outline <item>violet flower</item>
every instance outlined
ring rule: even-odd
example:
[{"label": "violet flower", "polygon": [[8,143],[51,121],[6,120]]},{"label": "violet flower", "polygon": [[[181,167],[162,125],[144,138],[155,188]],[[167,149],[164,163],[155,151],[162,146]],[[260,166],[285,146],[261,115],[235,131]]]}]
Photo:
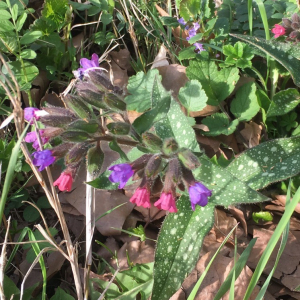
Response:
[{"label": "violet flower", "polygon": [[[34,131],[27,133],[27,134],[24,139],[26,143],[33,143],[32,145],[35,150],[39,151],[41,150],[39,146],[37,135],[38,134]],[[49,140],[49,138],[47,137],[43,137],[44,130],[42,128],[39,132],[41,137],[41,141],[43,145],[47,143]]]},{"label": "violet flower", "polygon": [[109,180],[114,183],[120,182],[119,186],[117,187],[120,189],[124,188],[124,187],[129,179],[134,175],[134,172],[130,164],[124,163],[122,164],[118,164],[111,166],[108,170],[112,171],[111,175],[109,176]]},{"label": "violet flower", "polygon": [[189,31],[189,35],[186,39],[187,41],[189,40],[197,34],[197,31],[200,27],[201,26],[197,23],[193,23],[193,27],[191,27],[191,29]]},{"label": "violet flower", "polygon": [[203,44],[199,43],[194,43],[193,45],[197,48],[194,50],[197,50],[197,52],[207,51],[203,48]]},{"label": "violet flower", "polygon": [[178,211],[176,206],[175,199],[175,198],[171,192],[169,193],[162,192],[161,196],[158,201],[155,202],[154,205],[155,206],[159,209],[162,209],[170,212],[175,213]]},{"label": "violet flower", "polygon": [[184,19],[183,18],[182,16],[179,20],[178,18],[178,23],[182,25],[186,25],[186,23]]},{"label": "violet flower", "polygon": [[51,150],[42,150],[44,151],[33,152],[33,163],[35,166],[39,166],[39,171],[45,170],[44,169],[48,166],[55,162],[55,157],[52,156],[52,154]]},{"label": "violet flower", "polygon": [[80,59],[80,64],[82,67],[73,72],[73,73],[77,79],[78,78],[82,79],[84,75],[86,75],[89,71],[99,67],[99,59],[98,55],[94,53],[95,54],[92,54],[91,60],[84,58]]},{"label": "violet flower", "polygon": [[147,188],[143,187],[145,188],[138,188],[135,192],[133,196],[131,197],[129,201],[132,203],[136,204],[137,206],[141,206],[145,208],[149,208],[151,207],[150,198],[150,193]]},{"label": "violet flower", "polygon": [[40,109],[32,107],[28,107],[24,109],[24,119],[32,124],[34,123],[34,117],[37,120],[42,116],[49,114],[47,112],[43,110],[38,110]]},{"label": "violet flower", "polygon": [[209,198],[212,194],[212,191],[207,188],[206,186],[199,182],[195,182],[194,184],[189,187],[189,193],[192,209],[195,210],[195,205],[206,206],[208,202],[208,196]]}]

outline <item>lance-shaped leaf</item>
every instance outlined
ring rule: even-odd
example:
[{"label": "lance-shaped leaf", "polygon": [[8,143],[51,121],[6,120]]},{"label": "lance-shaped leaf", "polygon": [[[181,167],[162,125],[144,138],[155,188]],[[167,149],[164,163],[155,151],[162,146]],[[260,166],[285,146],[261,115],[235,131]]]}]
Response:
[{"label": "lance-shaped leaf", "polygon": [[268,41],[264,39],[256,37],[247,36],[238,34],[231,34],[231,35],[248,43],[274,58],[276,60],[286,68],[290,73],[296,85],[300,87],[300,73],[299,75],[300,63],[299,59],[294,56],[297,55],[296,50],[291,49],[294,47],[295,48],[297,47],[291,44],[277,42],[273,40],[272,41]]},{"label": "lance-shaped leaf", "polygon": [[201,84],[208,98],[207,104],[217,106],[220,102],[224,100],[230,95],[234,88],[236,83],[239,78],[239,71],[236,67],[223,68],[219,70],[215,62],[212,61],[196,60],[191,61],[189,66],[186,70],[187,77],[192,80],[193,79],[198,80]]},{"label": "lance-shaped leaf", "polygon": [[247,183],[251,187],[255,189],[260,189],[274,182],[280,181],[300,173],[300,155],[299,151],[300,145],[300,136],[295,136],[297,137],[277,139],[263,143],[244,152],[229,165],[226,169],[241,180]]},{"label": "lance-shaped leaf", "polygon": [[300,102],[300,97],[299,92],[295,89],[289,89],[281,91],[274,95],[273,99],[267,112],[267,117],[274,116],[278,116],[283,115],[287,113],[296,107]]},{"label": "lance-shaped leaf", "polygon": [[214,218],[214,206],[209,204],[205,207],[197,207],[195,211],[191,210],[190,202],[187,196],[183,195],[177,202],[178,213],[168,215],[165,220],[162,228],[158,237],[158,241],[155,255],[154,274],[154,283],[152,296],[151,300],[168,300],[179,288],[187,274],[192,271],[198,259],[203,240],[205,236],[213,226]]}]

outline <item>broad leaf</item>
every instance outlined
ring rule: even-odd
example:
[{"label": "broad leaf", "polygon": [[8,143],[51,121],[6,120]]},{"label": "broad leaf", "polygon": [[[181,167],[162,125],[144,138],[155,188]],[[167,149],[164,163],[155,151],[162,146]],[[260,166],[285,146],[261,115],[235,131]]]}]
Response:
[{"label": "broad leaf", "polygon": [[254,82],[250,82],[245,84],[240,88],[238,90],[235,99],[232,101],[230,110],[239,121],[248,121],[252,119],[258,112],[260,108],[257,101],[256,90],[256,86]]},{"label": "broad leaf", "polygon": [[261,189],[274,182],[283,180],[299,173],[300,169],[299,161],[300,155],[299,151],[300,145],[300,136],[295,136],[297,137],[277,139],[263,143],[244,152],[229,165],[226,169],[241,180],[245,182],[254,189]]},{"label": "broad leaf", "polygon": [[239,71],[236,67],[224,68],[218,71],[218,67],[214,62],[210,61],[198,60],[191,61],[189,66],[186,70],[186,73],[189,79],[194,79],[198,80],[201,84],[208,98],[207,104],[217,106],[220,102],[224,100],[230,95],[234,88],[236,83],[239,78]]},{"label": "broad leaf", "polygon": [[44,6],[44,8],[41,15],[47,19],[51,20],[56,23],[59,29],[63,26],[65,17],[67,10],[68,4],[68,0],[46,0]]},{"label": "broad leaf", "polygon": [[185,86],[180,89],[178,96],[179,100],[184,107],[189,111],[187,112],[199,111],[205,108],[206,107],[206,103],[208,99],[204,91],[200,82],[196,80],[192,80],[187,82]]},{"label": "broad leaf", "polygon": [[264,39],[256,37],[246,36],[238,34],[231,34],[231,35],[248,43],[262,51],[272,57],[285,67],[290,73],[296,85],[300,87],[300,73],[299,75],[300,63],[299,58],[294,56],[299,54],[295,52],[298,51],[291,48],[298,48],[292,44],[284,43],[277,42],[273,40],[272,41],[268,41]]},{"label": "broad leaf", "polygon": [[134,110],[138,112],[143,112],[147,110],[152,107],[153,99],[153,91],[156,80],[160,80],[162,78],[159,74],[158,70],[154,69],[145,74],[142,72],[137,73],[137,75],[130,77],[127,88],[128,92],[130,95],[125,98],[127,105],[127,110]]},{"label": "broad leaf", "polygon": [[32,31],[25,33],[22,37],[21,36],[20,43],[24,45],[25,44],[30,44],[32,43],[41,37],[44,34],[40,31]]},{"label": "broad leaf", "polygon": [[209,130],[204,132],[203,133],[208,136],[216,136],[221,134],[228,135],[232,134],[236,129],[237,126],[239,122],[238,120],[233,120],[232,123],[224,113],[216,113],[202,120],[202,123],[207,126],[208,126]]},{"label": "broad leaf", "polygon": [[284,115],[285,114],[289,112],[297,106],[300,102],[300,97],[299,92],[295,89],[289,89],[281,91],[274,95],[273,100],[270,105],[269,109],[267,112],[267,117]]}]

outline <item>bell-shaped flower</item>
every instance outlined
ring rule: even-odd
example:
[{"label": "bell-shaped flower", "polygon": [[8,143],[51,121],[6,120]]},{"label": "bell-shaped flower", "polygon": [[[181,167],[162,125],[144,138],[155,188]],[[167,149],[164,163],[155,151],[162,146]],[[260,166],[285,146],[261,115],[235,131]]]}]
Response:
[{"label": "bell-shaped flower", "polygon": [[155,202],[154,205],[155,206],[159,209],[165,210],[170,212],[174,213],[178,211],[176,206],[175,199],[175,198],[171,192],[168,193],[164,192],[161,195],[161,196],[158,201]]},{"label": "bell-shaped flower", "polygon": [[199,182],[194,182],[194,184],[189,187],[189,193],[192,209],[195,210],[195,205],[206,206],[208,202],[208,196],[209,198],[212,194],[212,191],[207,188],[206,186]]},{"label": "bell-shaped flower", "polygon": [[37,121],[42,116],[48,115],[48,113],[47,112],[43,110],[38,110],[40,109],[32,107],[28,107],[24,109],[24,119],[32,124],[34,123],[34,117]]},{"label": "bell-shaped flower", "polygon": [[130,198],[130,202],[136,204],[137,206],[141,206],[145,208],[149,208],[151,207],[150,198],[150,193],[148,189],[146,187],[142,188],[138,187],[133,196]]},{"label": "bell-shaped flower", "polygon": [[83,79],[81,78],[89,72],[89,71],[99,67],[99,59],[98,55],[94,53],[95,54],[92,54],[91,60],[84,58],[80,59],[80,64],[82,67],[73,72],[76,78],[78,78]]},{"label": "bell-shaped flower", "polygon": [[109,180],[114,183],[120,183],[118,187],[120,189],[124,188],[124,187],[129,179],[134,175],[134,171],[131,166],[130,164],[124,163],[122,164],[118,164],[111,166],[108,170],[112,171],[112,172],[109,177]]},{"label": "bell-shaped flower", "polygon": [[48,166],[55,162],[55,157],[52,156],[52,154],[51,150],[44,150],[42,151],[35,152],[31,155],[33,155],[33,163],[35,166],[39,166],[39,171],[45,170],[44,169]]},{"label": "bell-shaped flower", "polygon": [[57,186],[60,191],[71,191],[72,187],[73,179],[72,175],[70,173],[62,172],[60,176],[53,184],[55,186]]},{"label": "bell-shaped flower", "polygon": [[277,38],[285,34],[286,30],[284,27],[278,24],[275,24],[273,30],[272,28],[271,32],[274,33],[274,38]]}]

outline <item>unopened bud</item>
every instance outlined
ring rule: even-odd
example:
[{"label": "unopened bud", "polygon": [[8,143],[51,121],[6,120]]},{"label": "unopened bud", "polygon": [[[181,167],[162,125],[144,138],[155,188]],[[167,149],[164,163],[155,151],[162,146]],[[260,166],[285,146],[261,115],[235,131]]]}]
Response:
[{"label": "unopened bud", "polygon": [[95,147],[89,149],[87,155],[87,168],[90,174],[94,176],[92,177],[96,177],[99,176],[104,159],[104,153],[100,147],[95,146]]},{"label": "unopened bud", "polygon": [[51,106],[47,107],[43,107],[43,111],[44,110],[50,114],[50,115],[61,116],[76,117],[76,115],[70,110],[62,107],[58,107]]},{"label": "unopened bud", "polygon": [[43,129],[41,130],[43,130],[42,137],[48,138],[52,138],[60,135],[64,130],[65,129],[54,127],[47,127]]},{"label": "unopened bud", "polygon": [[111,110],[119,112],[121,111],[125,111],[126,109],[126,103],[120,99],[117,95],[110,93],[104,95],[103,99],[105,103]]},{"label": "unopened bud", "polygon": [[81,131],[69,130],[61,134],[62,139],[70,142],[79,143],[83,142],[91,138],[89,134],[85,132]]},{"label": "unopened bud", "polygon": [[149,160],[145,168],[145,176],[149,178],[154,179],[158,174],[161,171],[162,167],[162,159],[160,155],[153,155]]},{"label": "unopened bud", "polygon": [[66,155],[65,158],[65,164],[67,165],[75,163],[81,161],[85,156],[87,152],[88,148],[88,144],[84,143],[80,143],[73,146]]},{"label": "unopened bud", "polygon": [[195,155],[188,149],[184,149],[178,153],[178,157],[182,163],[185,167],[191,170],[198,168],[200,165],[200,163],[196,155]]},{"label": "unopened bud", "polygon": [[113,93],[121,95],[122,94],[122,90],[118,87],[113,85],[109,79],[103,71],[99,70],[96,70],[92,72],[89,72],[89,76],[92,83],[101,91],[108,93]]},{"label": "unopened bud", "polygon": [[107,129],[113,134],[116,135],[128,135],[130,131],[130,125],[126,123],[120,122],[112,122],[114,123],[110,123],[107,125]]},{"label": "unopened bud", "polygon": [[77,119],[77,117],[70,115],[66,116],[60,115],[53,115],[49,114],[49,115],[41,117],[40,117],[39,121],[45,125],[47,126],[56,127],[65,127]]},{"label": "unopened bud", "polygon": [[176,158],[169,160],[169,164],[167,173],[166,177],[170,177],[168,178],[171,180],[176,184],[177,184],[181,181],[181,177],[182,173],[180,163],[178,159]]},{"label": "unopened bud", "polygon": [[162,140],[157,136],[151,133],[147,132],[146,132],[142,134],[143,143],[149,148],[154,151],[160,151],[162,147]]},{"label": "unopened bud", "polygon": [[57,158],[61,158],[65,156],[68,151],[76,144],[72,143],[63,143],[51,149],[52,155],[53,156]]},{"label": "unopened bud", "polygon": [[68,126],[68,130],[78,130],[91,134],[93,134],[101,130],[101,128],[102,128],[100,124],[98,124],[96,120],[88,120],[87,122],[84,120],[76,120],[76,121],[72,123]]},{"label": "unopened bud", "polygon": [[76,115],[82,119],[89,119],[92,115],[92,108],[88,105],[84,103],[80,97],[68,94],[64,97],[64,101],[69,108],[73,111],[74,111]]},{"label": "unopened bud", "polygon": [[168,155],[168,156],[173,154],[178,151],[178,144],[174,138],[166,138],[163,142],[163,146],[162,150],[164,154]]},{"label": "unopened bud", "polygon": [[143,155],[139,158],[134,161],[130,164],[132,169],[135,171],[137,171],[143,169],[146,165],[149,160],[153,155],[154,154],[145,154]]},{"label": "unopened bud", "polygon": [[89,90],[85,89],[87,90],[82,90],[78,91],[78,93],[84,100],[84,101],[98,109],[106,109],[108,108],[106,104],[103,101],[103,93],[99,92],[91,91],[93,90]]}]

